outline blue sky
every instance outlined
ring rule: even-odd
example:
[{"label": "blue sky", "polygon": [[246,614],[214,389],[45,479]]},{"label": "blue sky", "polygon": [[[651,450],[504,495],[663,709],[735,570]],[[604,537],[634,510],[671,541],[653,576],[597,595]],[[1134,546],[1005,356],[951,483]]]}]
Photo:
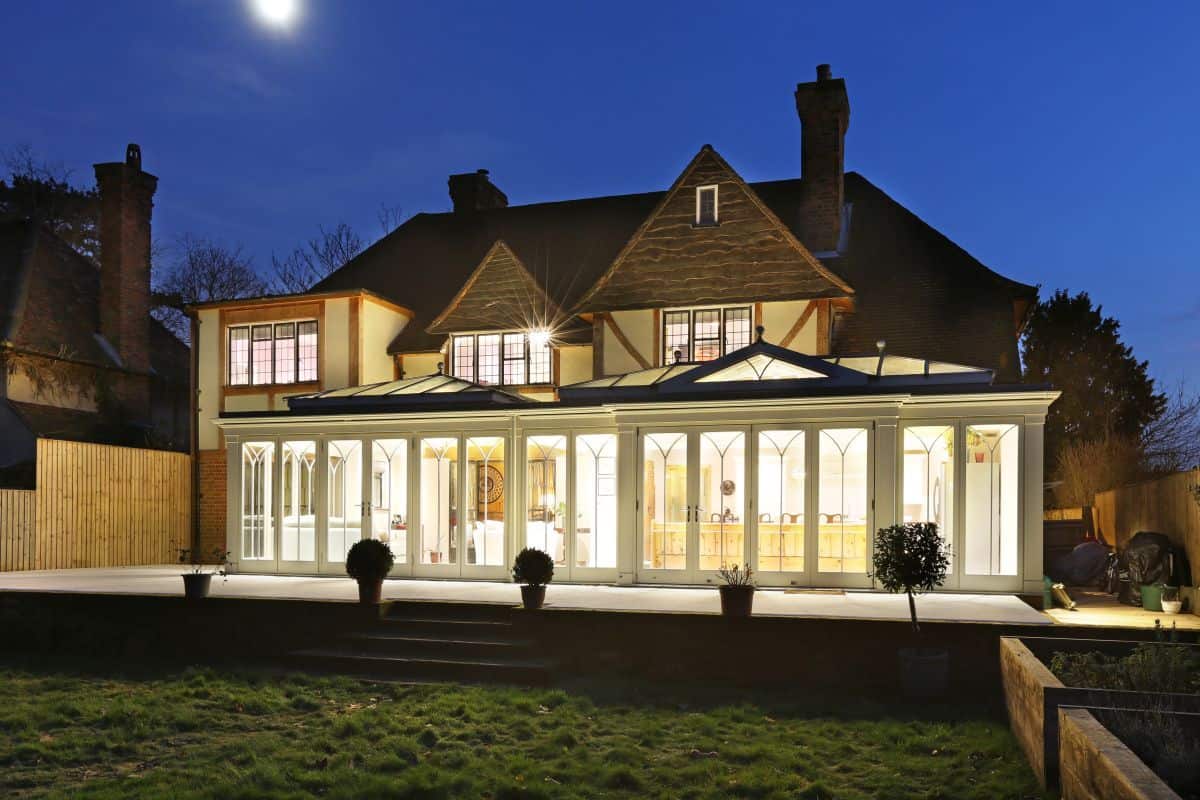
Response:
[{"label": "blue sky", "polygon": [[90,181],[91,162],[119,159],[128,140],[142,144],[146,168],[161,177],[154,220],[157,239],[189,232],[243,245],[261,269],[321,226],[345,222],[374,239],[380,202],[412,212],[447,210],[446,175],[485,166],[513,204],[666,188],[702,143],[710,142],[749,180],[791,177],[799,173],[799,130],[790,90],[824,61],[847,80],[852,109],[846,162],[996,270],[1025,282],[1088,291],[1122,322],[1126,338],[1164,383],[1186,377],[1200,358],[1200,198],[1200,55],[1200,5],[1180,3],[657,3],[487,3],[302,0],[303,18],[287,33],[261,26],[243,0],[48,2],[7,5],[0,75],[0,149],[24,143]]}]

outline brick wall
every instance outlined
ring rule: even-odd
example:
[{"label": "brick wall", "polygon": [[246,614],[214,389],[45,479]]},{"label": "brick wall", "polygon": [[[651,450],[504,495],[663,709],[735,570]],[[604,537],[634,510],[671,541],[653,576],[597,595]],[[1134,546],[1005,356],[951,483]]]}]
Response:
[{"label": "brick wall", "polygon": [[203,553],[208,553],[215,547],[223,547],[226,542],[226,452],[222,450],[202,450],[197,453],[197,468],[199,484],[199,526],[200,548]]}]

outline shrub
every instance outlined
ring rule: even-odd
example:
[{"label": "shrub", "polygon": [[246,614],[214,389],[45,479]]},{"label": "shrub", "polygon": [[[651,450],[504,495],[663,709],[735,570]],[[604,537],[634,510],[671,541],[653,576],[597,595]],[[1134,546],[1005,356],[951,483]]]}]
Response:
[{"label": "shrub", "polygon": [[514,581],[532,586],[544,586],[552,580],[554,569],[553,559],[546,552],[533,548],[524,548],[515,558],[512,574]]},{"label": "shrub", "polygon": [[346,570],[348,575],[358,581],[372,581],[381,580],[387,576],[394,564],[394,556],[389,546],[385,543],[375,539],[366,539],[355,542],[348,552],[346,559]]},{"label": "shrub", "polygon": [[1164,781],[1182,797],[1200,797],[1200,771],[1195,768],[1200,762],[1200,741],[1185,728],[1174,715],[1156,710],[1129,710],[1097,709],[1092,712],[1098,720],[1123,742]]},{"label": "shrub", "polygon": [[915,633],[920,632],[914,596],[922,591],[930,591],[944,583],[949,565],[948,549],[935,523],[922,522],[899,524],[879,529],[875,539],[872,576],[890,592],[906,592],[908,599],[912,626]]},{"label": "shrub", "polygon": [[738,587],[754,587],[753,570],[749,564],[745,565],[744,569],[737,564],[723,565],[718,571],[718,576],[725,586]]},{"label": "shrub", "polygon": [[1200,692],[1200,659],[1187,646],[1139,643],[1129,655],[1122,657],[1107,656],[1097,652],[1071,653],[1057,652],[1052,655],[1050,670],[1067,685],[1088,688],[1153,692],[1184,693]]}]

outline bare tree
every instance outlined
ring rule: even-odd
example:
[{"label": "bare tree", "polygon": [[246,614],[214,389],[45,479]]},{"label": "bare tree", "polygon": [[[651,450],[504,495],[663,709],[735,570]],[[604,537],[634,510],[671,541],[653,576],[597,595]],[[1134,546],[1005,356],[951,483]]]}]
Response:
[{"label": "bare tree", "polygon": [[1056,471],[1059,481],[1054,490],[1055,502],[1060,507],[1069,508],[1092,505],[1096,494],[1137,480],[1139,476],[1140,445],[1136,439],[1113,435],[1096,441],[1069,441],[1060,448],[1057,458]]},{"label": "bare tree", "polygon": [[1174,472],[1200,466],[1200,396],[1189,394],[1186,385],[1181,382],[1169,396],[1165,411],[1156,419],[1148,423],[1142,430],[1141,443],[1143,454],[1143,466],[1146,472],[1156,474]]},{"label": "bare tree", "polygon": [[267,294],[268,286],[253,268],[251,259],[243,254],[241,246],[227,246],[202,237],[183,235],[170,248],[156,247],[152,270],[155,305],[153,315],[184,341],[188,340],[189,326],[182,308],[190,304]]},{"label": "bare tree", "polygon": [[275,291],[285,294],[301,293],[307,291],[318,282],[347,263],[363,249],[363,241],[349,225],[341,223],[331,230],[321,227],[318,234],[283,259],[272,256],[273,276],[272,284]]},{"label": "bare tree", "polygon": [[377,217],[381,230],[381,236],[386,236],[399,227],[403,221],[403,214],[402,209],[398,206],[390,206],[385,203],[381,202],[377,211]]}]

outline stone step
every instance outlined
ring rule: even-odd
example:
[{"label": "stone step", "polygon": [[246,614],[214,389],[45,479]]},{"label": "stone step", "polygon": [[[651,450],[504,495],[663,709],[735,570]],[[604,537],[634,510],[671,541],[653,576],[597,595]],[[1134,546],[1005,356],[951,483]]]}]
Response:
[{"label": "stone step", "polygon": [[486,660],[444,657],[415,657],[385,654],[361,654],[342,648],[318,648],[296,651],[289,654],[291,661],[296,666],[340,673],[365,675],[393,680],[434,681],[484,683],[505,683],[535,686],[549,685],[551,671],[548,663],[534,659],[496,658]]},{"label": "stone step", "polygon": [[477,621],[508,622],[512,619],[514,607],[506,604],[454,602],[410,601],[391,601],[383,619],[394,618],[446,619],[464,621]]},{"label": "stone step", "polygon": [[514,627],[510,622],[489,620],[386,616],[380,619],[378,624],[370,630],[384,634],[429,638],[446,638],[460,640],[506,639],[514,635]]},{"label": "stone step", "polygon": [[487,660],[491,658],[522,657],[529,653],[532,643],[528,641],[508,638],[475,636],[465,637],[454,631],[444,635],[417,635],[388,630],[384,631],[375,630],[347,635],[343,641],[353,651],[365,654],[382,654],[439,658],[444,657]]}]

